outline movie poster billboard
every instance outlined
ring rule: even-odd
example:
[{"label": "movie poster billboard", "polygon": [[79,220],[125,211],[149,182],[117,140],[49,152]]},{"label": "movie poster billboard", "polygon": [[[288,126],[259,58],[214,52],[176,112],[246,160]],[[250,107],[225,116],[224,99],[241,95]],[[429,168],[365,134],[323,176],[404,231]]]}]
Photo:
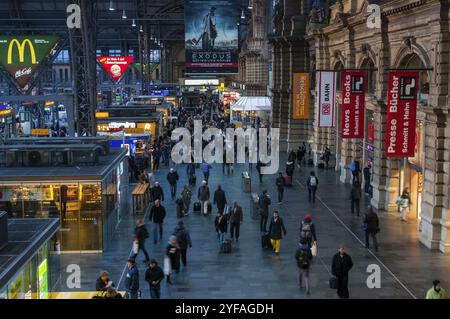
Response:
[{"label": "movie poster billboard", "polygon": [[336,84],[336,72],[317,72],[317,85],[316,92],[317,96],[316,113],[316,118],[317,120],[316,125],[319,127],[335,127],[335,106]]},{"label": "movie poster billboard", "polygon": [[239,13],[237,0],[187,0],[185,7],[185,47],[186,57],[185,74],[233,74],[238,73],[238,33],[237,18]]},{"label": "movie poster billboard", "polygon": [[310,84],[310,80],[309,73],[294,73],[293,76],[293,119],[297,120],[297,119],[301,120],[302,119],[306,120],[309,119],[309,104]]},{"label": "movie poster billboard", "polygon": [[389,89],[388,94],[386,140],[386,157],[391,158],[414,157],[415,147],[415,135],[417,99],[419,80],[418,72],[404,71],[394,71],[389,73]]},{"label": "movie poster billboard", "polygon": [[122,77],[125,73],[128,68],[134,60],[133,56],[109,56],[105,57],[97,57],[97,60],[108,73],[113,80],[113,81],[118,82]]},{"label": "movie poster billboard", "polygon": [[342,72],[342,100],[341,123],[341,135],[343,139],[360,138],[364,138],[365,93],[366,87],[366,72]]},{"label": "movie poster billboard", "polygon": [[49,55],[54,48],[59,38],[58,36],[0,36],[0,63],[4,68],[15,80],[21,88],[24,88],[39,68],[44,59]]}]

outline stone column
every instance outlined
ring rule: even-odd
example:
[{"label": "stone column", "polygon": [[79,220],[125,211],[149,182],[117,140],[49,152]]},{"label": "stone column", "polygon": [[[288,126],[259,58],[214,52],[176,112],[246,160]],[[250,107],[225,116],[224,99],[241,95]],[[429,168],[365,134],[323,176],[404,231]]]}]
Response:
[{"label": "stone column", "polygon": [[280,126],[280,116],[281,94],[280,90],[281,84],[281,46],[279,42],[273,41],[272,49],[273,53],[272,57],[273,65],[273,85],[272,92],[273,96],[272,101],[272,127],[279,128]]},{"label": "stone column", "polygon": [[434,113],[430,112],[426,114],[425,139],[425,152],[424,173],[421,212],[421,224],[419,236],[420,242],[431,249],[438,249],[445,253],[450,252],[450,236],[448,236],[450,230],[449,193],[449,173],[450,165],[449,161],[450,143],[448,137],[450,133],[450,119],[448,115],[443,113],[437,108]]}]

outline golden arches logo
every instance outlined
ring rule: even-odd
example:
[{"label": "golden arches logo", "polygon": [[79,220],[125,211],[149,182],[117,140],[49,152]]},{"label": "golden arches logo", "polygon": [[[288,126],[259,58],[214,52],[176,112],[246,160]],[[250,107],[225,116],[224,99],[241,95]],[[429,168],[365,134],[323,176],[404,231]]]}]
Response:
[{"label": "golden arches logo", "polygon": [[23,40],[21,44],[19,40],[15,39],[14,39],[10,42],[8,50],[8,58],[7,62],[8,64],[12,64],[12,57],[13,47],[16,46],[19,54],[19,63],[23,63],[25,59],[25,46],[28,45],[29,50],[31,57],[31,63],[33,64],[37,64],[35,50],[31,41],[28,39]]}]

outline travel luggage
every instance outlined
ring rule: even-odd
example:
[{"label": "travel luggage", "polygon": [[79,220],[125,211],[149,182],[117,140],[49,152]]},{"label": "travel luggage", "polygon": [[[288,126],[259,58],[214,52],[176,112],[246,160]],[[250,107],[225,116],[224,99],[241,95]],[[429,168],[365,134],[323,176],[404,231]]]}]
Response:
[{"label": "travel luggage", "polygon": [[207,205],[207,214],[211,214],[212,212],[212,206],[211,202],[208,202]]},{"label": "travel luggage", "polygon": [[285,184],[285,186],[290,187],[292,186],[292,176],[286,176],[288,175],[284,176],[283,176]]},{"label": "travel luggage", "polygon": [[318,166],[319,169],[324,169],[325,168],[325,164],[323,163],[319,163]]},{"label": "travel luggage", "polygon": [[333,276],[333,278],[332,276],[329,280],[329,285],[331,289],[337,289],[337,278]]},{"label": "travel luggage", "polygon": [[313,159],[309,158],[311,159],[308,159],[308,166],[314,166],[314,162]]},{"label": "travel luggage", "polygon": [[223,244],[221,245],[223,245],[222,250],[225,253],[231,253],[232,251],[232,241],[230,240],[225,240]]},{"label": "travel luggage", "polygon": [[199,202],[195,202],[193,205],[193,212],[196,213],[201,213],[201,203]]},{"label": "travel luggage", "polygon": [[265,233],[264,235],[263,233],[261,240],[263,250],[264,249],[272,249],[272,243],[271,245],[270,237],[269,233]]}]

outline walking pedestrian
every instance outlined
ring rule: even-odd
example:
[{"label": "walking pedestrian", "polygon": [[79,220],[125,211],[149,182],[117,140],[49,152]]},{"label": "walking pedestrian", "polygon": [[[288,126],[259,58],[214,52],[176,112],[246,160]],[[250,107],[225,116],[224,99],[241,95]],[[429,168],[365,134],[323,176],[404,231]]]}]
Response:
[{"label": "walking pedestrian", "polygon": [[229,213],[230,234],[231,238],[237,242],[238,242],[240,233],[240,227],[243,222],[243,216],[242,207],[238,205],[239,204],[235,201],[234,201]]},{"label": "walking pedestrian", "polygon": [[407,186],[403,191],[401,196],[398,198],[397,203],[400,207],[400,220],[406,222],[407,220],[407,216],[409,212],[410,202],[409,188],[408,190]]},{"label": "walking pedestrian", "polygon": [[359,161],[355,160],[354,159],[350,165],[350,170],[352,174],[352,182],[353,184],[356,180],[359,184],[360,182],[360,174],[361,172],[360,165]]},{"label": "walking pedestrian", "polygon": [[366,244],[366,248],[369,249],[369,236],[371,236],[375,250],[376,251],[378,251],[378,244],[376,236],[379,231],[380,231],[379,224],[379,220],[377,215],[372,207],[373,206],[368,206],[366,215],[365,216],[363,223],[364,223],[365,232]]},{"label": "walking pedestrian", "polygon": [[260,226],[260,231],[266,233],[267,231],[267,226],[269,211],[269,207],[271,203],[270,195],[268,194],[267,190],[264,190],[262,194],[259,198],[258,206],[259,210],[259,214],[261,215]]},{"label": "walking pedestrian", "polygon": [[171,235],[173,236],[170,236],[168,244],[166,248],[166,255],[164,269],[168,284],[173,285],[171,278],[172,273],[174,270],[177,274],[179,272],[180,264],[180,254],[179,247],[176,236]]},{"label": "walking pedestrian", "polygon": [[310,214],[306,214],[304,219],[303,220],[300,225],[299,238],[299,242],[305,241],[310,246],[308,247],[312,247],[313,242],[317,242],[316,230],[315,225],[312,221],[312,215]]},{"label": "walking pedestrian", "polygon": [[283,236],[283,233],[285,237],[287,235],[283,220],[282,219],[279,215],[279,211],[274,211],[273,216],[270,223],[269,230],[270,238],[272,246],[274,249],[275,254],[278,256],[280,251],[281,241],[281,240]]},{"label": "walking pedestrian", "polygon": [[345,252],[345,248],[342,243],[339,247],[338,253],[335,254],[332,261],[332,275],[336,277],[337,281],[337,293],[340,298],[345,299],[349,299],[348,280],[348,275],[353,266],[352,258]]},{"label": "walking pedestrian", "polygon": [[360,215],[360,201],[362,196],[361,187],[361,186],[357,180],[355,180],[352,185],[351,194],[350,193],[351,207],[351,214],[354,215],[356,209],[357,216],[359,217]]},{"label": "walking pedestrian", "polygon": [[152,259],[149,263],[148,267],[145,274],[145,280],[149,285],[149,287],[151,299],[160,299],[160,283],[164,278],[165,277],[163,271],[158,265],[156,261],[157,260]]},{"label": "walking pedestrian", "polygon": [[212,167],[211,165],[205,162],[204,161],[201,165],[201,169],[203,173],[204,177],[204,180],[209,181],[210,170]]},{"label": "walking pedestrian", "polygon": [[134,259],[130,258],[127,262],[127,270],[125,278],[126,299],[138,299],[139,291],[139,272]]},{"label": "walking pedestrian", "polygon": [[203,214],[206,215],[208,214],[208,207],[210,195],[210,191],[206,180],[203,180],[202,183],[203,184],[199,187],[197,197],[201,204],[201,209]]},{"label": "walking pedestrian", "polygon": [[188,185],[185,185],[183,190],[181,194],[181,196],[184,206],[184,216],[187,216],[189,213],[189,209],[192,196],[192,192],[189,187]]},{"label": "walking pedestrian", "polygon": [[191,185],[194,184],[195,174],[195,167],[194,163],[188,163],[186,168],[186,172],[188,177],[188,180]]},{"label": "walking pedestrian", "polygon": [[155,184],[151,189],[151,197],[152,201],[157,201],[155,200],[164,201],[164,192],[159,182],[155,182]]},{"label": "walking pedestrian", "polygon": [[215,227],[219,243],[220,243],[220,250],[222,253],[223,249],[223,245],[225,241],[225,235],[227,232],[227,219],[223,212],[220,211],[219,210],[215,219]]},{"label": "walking pedestrian", "polygon": [[173,169],[175,168],[170,168],[170,170],[167,176],[167,179],[169,183],[171,191],[171,195],[172,199],[174,199],[176,195],[177,185],[178,179],[179,181],[179,176],[177,172]]},{"label": "walking pedestrian", "polygon": [[329,163],[331,155],[330,149],[326,146],[324,152],[322,156],[325,163],[325,168],[328,169],[329,167]]},{"label": "walking pedestrian", "polygon": [[263,175],[262,172],[262,168],[266,165],[259,160],[257,163],[256,168],[259,175],[259,180],[261,184],[262,182]]},{"label": "walking pedestrian", "polygon": [[301,240],[298,246],[296,251],[295,258],[297,262],[297,287],[301,290],[303,282],[305,285],[307,295],[310,294],[309,276],[310,272],[310,266],[312,258],[312,252],[310,246],[306,240]]},{"label": "walking pedestrian", "polygon": [[153,226],[154,244],[157,244],[158,238],[158,229],[159,231],[159,240],[162,241],[163,233],[163,225],[166,214],[166,211],[164,206],[162,206],[159,200],[156,200],[154,205],[150,210],[149,220],[153,222]]},{"label": "walking pedestrian", "polygon": [[370,194],[371,180],[371,165],[369,162],[366,167],[363,169],[364,181],[364,190],[365,194],[369,195]]},{"label": "walking pedestrian", "polygon": [[184,268],[188,267],[187,266],[187,250],[192,248],[192,243],[190,235],[188,230],[184,227],[184,223],[181,221],[179,221],[178,224],[173,233],[174,236],[176,236],[180,251],[181,256],[181,260]]},{"label": "walking pedestrian", "polygon": [[160,162],[161,154],[161,153],[158,147],[153,150],[153,172],[154,172],[158,171]]},{"label": "walking pedestrian", "polygon": [[316,193],[319,182],[317,177],[316,176],[314,171],[311,171],[309,178],[308,176],[307,184],[308,192],[309,196],[308,197],[310,203],[311,201],[314,205],[315,203]]},{"label": "walking pedestrian", "polygon": [[112,281],[110,280],[109,273],[106,271],[101,271],[96,281],[96,291],[106,292],[109,287],[113,287],[114,285]]},{"label": "walking pedestrian", "polygon": [[213,204],[216,205],[218,210],[224,213],[225,213],[224,209],[227,204],[226,195],[224,191],[222,190],[221,185],[218,185],[217,189],[214,194],[213,199]]},{"label": "walking pedestrian", "polygon": [[282,173],[280,171],[279,175],[276,180],[276,184],[278,193],[278,202],[279,204],[282,203],[283,199],[285,185],[285,181]]},{"label": "walking pedestrian", "polygon": [[135,228],[134,233],[134,237],[137,241],[138,245],[138,251],[134,253],[133,257],[131,257],[135,260],[140,250],[142,250],[144,254],[145,258],[145,261],[148,265],[149,259],[149,255],[145,247],[145,241],[149,236],[148,230],[142,220],[143,219],[137,219],[136,224],[137,225]]},{"label": "walking pedestrian", "polygon": [[446,291],[440,285],[440,281],[438,280],[434,280],[433,283],[433,287],[428,290],[426,295],[426,299],[445,299],[446,295]]}]

